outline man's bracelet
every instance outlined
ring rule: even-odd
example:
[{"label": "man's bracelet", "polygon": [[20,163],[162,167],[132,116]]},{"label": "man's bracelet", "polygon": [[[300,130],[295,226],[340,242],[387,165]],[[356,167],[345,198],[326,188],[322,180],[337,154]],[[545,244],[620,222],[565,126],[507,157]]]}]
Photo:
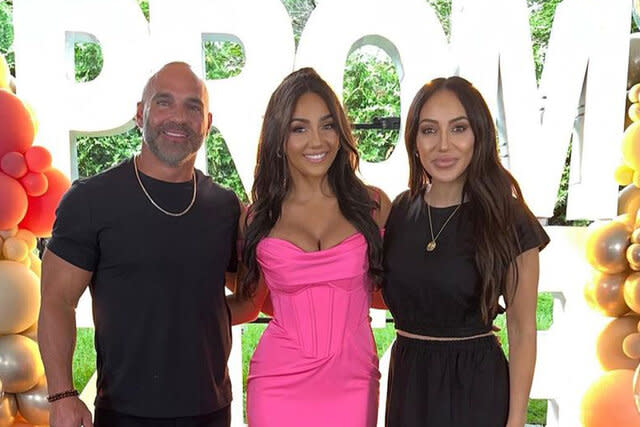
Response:
[{"label": "man's bracelet", "polygon": [[79,392],[75,389],[71,389],[71,390],[64,391],[62,392],[47,396],[47,401],[51,403],[65,398],[78,396]]}]

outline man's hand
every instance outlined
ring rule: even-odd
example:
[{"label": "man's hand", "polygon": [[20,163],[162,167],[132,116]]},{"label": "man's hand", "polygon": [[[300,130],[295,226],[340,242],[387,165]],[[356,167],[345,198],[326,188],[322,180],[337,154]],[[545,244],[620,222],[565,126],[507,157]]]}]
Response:
[{"label": "man's hand", "polygon": [[92,418],[91,414],[86,405],[77,397],[68,397],[51,403],[50,410],[49,421],[51,427],[93,427]]}]

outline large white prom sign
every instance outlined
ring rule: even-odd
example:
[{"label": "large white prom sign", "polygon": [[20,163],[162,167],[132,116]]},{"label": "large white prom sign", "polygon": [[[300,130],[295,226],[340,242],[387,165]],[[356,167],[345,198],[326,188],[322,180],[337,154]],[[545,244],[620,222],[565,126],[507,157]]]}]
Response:
[{"label": "large white prom sign", "polygon": [[[149,71],[170,60],[185,60],[203,75],[202,40],[229,39],[241,42],[247,63],[237,77],[209,82],[215,126],[222,132],[246,188],[250,187],[261,118],[270,93],[287,73],[302,66],[314,66],[340,94],[345,60],[349,52],[366,43],[382,47],[395,61],[401,77],[401,115],[406,116],[410,101],[421,84],[436,76],[459,74],[471,80],[482,91],[503,127],[508,149],[509,168],[519,180],[534,212],[541,217],[551,217],[581,94],[585,93],[584,127],[574,141],[574,160],[568,206],[568,218],[606,218],[615,215],[617,188],[611,174],[620,159],[615,149],[623,130],[630,7],[629,1],[566,0],[558,4],[540,88],[536,85],[526,0],[452,0],[450,44],[432,8],[423,0],[322,0],[310,16],[296,52],[289,16],[279,0],[150,0],[150,22],[146,21],[135,0],[15,0],[14,5],[16,64],[19,94],[33,105],[41,121],[37,143],[51,149],[57,167],[74,175],[70,140],[77,133],[105,134],[119,132],[131,125],[134,107]],[[362,165],[365,179],[394,195],[406,187],[407,169],[402,140],[386,162]],[[78,40],[99,40],[104,56],[103,70],[93,82],[77,83],[73,77],[73,44]]]},{"label": "large white prom sign", "polygon": [[[341,94],[345,60],[351,51],[369,43],[385,50],[396,63],[401,82],[401,116],[405,118],[412,97],[422,84],[437,76],[459,74],[471,80],[482,91],[497,119],[508,151],[507,165],[521,184],[526,198],[537,217],[551,217],[568,147],[573,138],[567,218],[610,218],[616,215],[617,187],[612,174],[619,161],[619,145],[623,131],[631,4],[629,0],[564,0],[557,8],[540,86],[536,83],[526,0],[452,0],[450,42],[433,10],[425,0],[318,0],[296,48],[289,16],[279,0],[150,0],[150,22],[146,21],[136,0],[13,0],[18,94],[31,103],[41,123],[36,143],[47,147],[52,153],[56,167],[74,176],[73,137],[79,133],[100,135],[118,133],[132,126],[131,120],[143,86],[151,71],[168,61],[184,60],[203,76],[203,40],[233,40],[242,44],[246,62],[239,76],[208,82],[215,125],[223,134],[245,186],[250,189],[260,123],[269,95],[284,76],[298,67],[313,66]],[[593,338],[605,320],[586,307],[581,290],[589,269],[581,253],[584,228],[547,227],[553,241],[541,258],[540,290],[555,293],[554,322],[550,330],[539,333],[538,361],[532,396],[550,399],[548,426],[577,426],[581,394],[598,374]],[[388,161],[361,166],[365,180],[382,188],[392,197],[406,187],[408,172],[402,139]],[[92,82],[78,84],[74,79],[73,44],[79,40],[98,40],[105,60],[101,74]],[[230,369],[234,378],[234,424],[242,419],[242,395],[238,363],[240,346],[235,345]],[[575,121],[580,104],[584,104],[584,120]],[[79,315],[79,325],[91,316]],[[205,157],[198,157],[202,169]],[[240,342],[236,328],[234,342]]]}]

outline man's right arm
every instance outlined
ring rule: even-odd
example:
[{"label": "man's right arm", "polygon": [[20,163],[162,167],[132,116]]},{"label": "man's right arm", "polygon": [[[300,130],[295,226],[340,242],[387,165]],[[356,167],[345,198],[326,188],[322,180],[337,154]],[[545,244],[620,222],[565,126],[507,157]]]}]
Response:
[{"label": "man's right arm", "polygon": [[[76,336],[75,309],[79,299],[90,281],[92,273],[75,266],[48,250],[44,254],[42,262],[42,277],[41,284],[42,300],[38,324],[38,335],[39,345],[45,369],[49,396],[73,389],[72,372],[72,358],[75,346]],[[56,401],[51,404],[50,415],[50,426],[55,427],[77,427],[81,425],[88,427],[92,426],[91,415],[84,403],[77,397],[68,397]]]}]

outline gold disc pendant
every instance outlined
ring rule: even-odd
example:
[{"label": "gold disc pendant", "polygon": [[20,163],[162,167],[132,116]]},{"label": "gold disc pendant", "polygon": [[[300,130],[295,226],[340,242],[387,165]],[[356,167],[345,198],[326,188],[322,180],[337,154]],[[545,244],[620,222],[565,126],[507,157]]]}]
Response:
[{"label": "gold disc pendant", "polygon": [[426,249],[428,252],[432,252],[436,247],[436,242],[432,240],[427,244]]}]

